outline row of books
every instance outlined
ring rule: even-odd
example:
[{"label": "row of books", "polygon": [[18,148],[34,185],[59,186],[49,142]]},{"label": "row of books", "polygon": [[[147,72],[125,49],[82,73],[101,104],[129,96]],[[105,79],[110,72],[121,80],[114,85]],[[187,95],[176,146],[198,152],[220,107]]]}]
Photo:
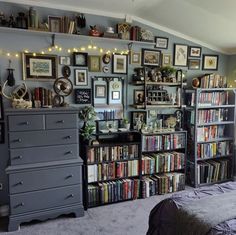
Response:
[{"label": "row of books", "polygon": [[87,152],[87,162],[90,163],[108,161],[124,160],[138,158],[139,154],[139,150],[138,145],[123,145],[121,146],[113,146],[97,147],[89,148]]},{"label": "row of books", "polygon": [[140,180],[138,179],[122,179],[124,180],[119,180],[101,183],[88,185],[88,207],[96,206],[98,205],[116,202],[126,200],[132,199],[136,199],[139,197],[140,193]]},{"label": "row of books", "polygon": [[230,149],[231,143],[228,141],[224,141],[220,142],[199,144],[197,146],[197,157],[201,159],[207,158],[211,158],[216,157],[229,155],[230,153]]},{"label": "row of books", "polygon": [[61,26],[61,33],[66,33],[73,34],[77,27],[76,21],[75,20],[71,20],[68,16],[63,16],[61,22],[62,23]]},{"label": "row of books", "polygon": [[165,173],[167,174],[159,175],[154,175],[149,177],[145,177],[141,182],[141,197],[144,198],[159,194],[163,194],[183,190],[185,189],[185,175],[182,173]]},{"label": "row of books", "polygon": [[151,136],[143,136],[142,139],[142,151],[154,151],[167,150],[183,148],[185,147],[185,134],[183,133],[180,133],[176,134],[167,134]]},{"label": "row of books", "polygon": [[106,180],[113,180],[117,178],[129,177],[133,176],[137,176],[139,171],[138,172],[139,168],[138,160],[129,160],[131,161],[119,162],[115,162],[90,165],[89,164],[87,168],[88,170],[87,175],[88,173],[88,183]]},{"label": "row of books", "polygon": [[185,163],[185,155],[184,153],[176,152],[167,152],[165,153],[154,154],[144,155],[142,157],[142,175],[147,174],[162,173],[167,172],[184,169]]},{"label": "row of books", "polygon": [[198,177],[198,184],[207,183],[212,183],[214,182],[226,180],[230,178],[230,163],[229,159],[226,159],[222,160],[209,160],[202,162],[198,163],[197,167]]},{"label": "row of books", "polygon": [[224,137],[225,129],[225,125],[210,125],[212,126],[202,127],[198,127],[197,130],[197,141],[203,141],[216,140],[218,138],[222,138]]},{"label": "row of books", "polygon": [[207,74],[200,78],[200,87],[203,88],[222,88],[227,87],[227,80],[226,76],[222,76],[218,74],[214,74],[215,73],[211,74]]},{"label": "row of books", "polygon": [[54,104],[52,103],[53,97],[53,92],[50,90],[46,89],[42,87],[37,87],[32,91],[32,95],[33,105],[35,108],[46,107],[50,107]]}]

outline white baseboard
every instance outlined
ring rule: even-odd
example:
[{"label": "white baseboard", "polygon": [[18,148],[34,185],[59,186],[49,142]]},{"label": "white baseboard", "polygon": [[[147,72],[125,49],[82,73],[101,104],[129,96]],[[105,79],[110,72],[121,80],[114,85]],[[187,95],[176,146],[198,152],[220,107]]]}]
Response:
[{"label": "white baseboard", "polygon": [[0,217],[8,216],[9,214],[9,206],[7,205],[3,205],[1,206],[0,207]]}]

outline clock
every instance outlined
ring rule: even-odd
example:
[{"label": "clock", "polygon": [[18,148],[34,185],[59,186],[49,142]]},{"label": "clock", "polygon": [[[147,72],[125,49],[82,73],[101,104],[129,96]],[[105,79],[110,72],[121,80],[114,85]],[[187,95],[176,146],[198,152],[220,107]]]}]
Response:
[{"label": "clock", "polygon": [[108,66],[104,66],[102,69],[104,73],[108,73],[109,71],[109,70]]}]

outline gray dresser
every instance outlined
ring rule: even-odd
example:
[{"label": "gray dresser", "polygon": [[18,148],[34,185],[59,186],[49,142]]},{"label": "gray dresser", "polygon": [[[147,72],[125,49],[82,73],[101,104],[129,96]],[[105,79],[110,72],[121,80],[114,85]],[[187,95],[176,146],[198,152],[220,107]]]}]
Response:
[{"label": "gray dresser", "polygon": [[10,211],[8,231],[13,231],[18,229],[20,223],[30,221],[35,219],[42,220],[59,216],[59,215],[73,213],[78,217],[84,215],[84,211],[82,201],[82,160],[79,156],[78,125],[78,114],[76,110],[71,108],[55,108],[51,109],[42,109],[22,110],[10,109],[5,112],[7,117],[8,129],[9,159],[9,165],[6,170],[9,180]]}]

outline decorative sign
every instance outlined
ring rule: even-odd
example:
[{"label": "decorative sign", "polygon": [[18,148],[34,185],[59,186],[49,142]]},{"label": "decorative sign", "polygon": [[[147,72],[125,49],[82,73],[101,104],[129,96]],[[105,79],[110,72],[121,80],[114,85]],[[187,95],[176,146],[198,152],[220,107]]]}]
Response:
[{"label": "decorative sign", "polygon": [[91,104],[91,89],[75,89],[75,103],[78,104]]}]

